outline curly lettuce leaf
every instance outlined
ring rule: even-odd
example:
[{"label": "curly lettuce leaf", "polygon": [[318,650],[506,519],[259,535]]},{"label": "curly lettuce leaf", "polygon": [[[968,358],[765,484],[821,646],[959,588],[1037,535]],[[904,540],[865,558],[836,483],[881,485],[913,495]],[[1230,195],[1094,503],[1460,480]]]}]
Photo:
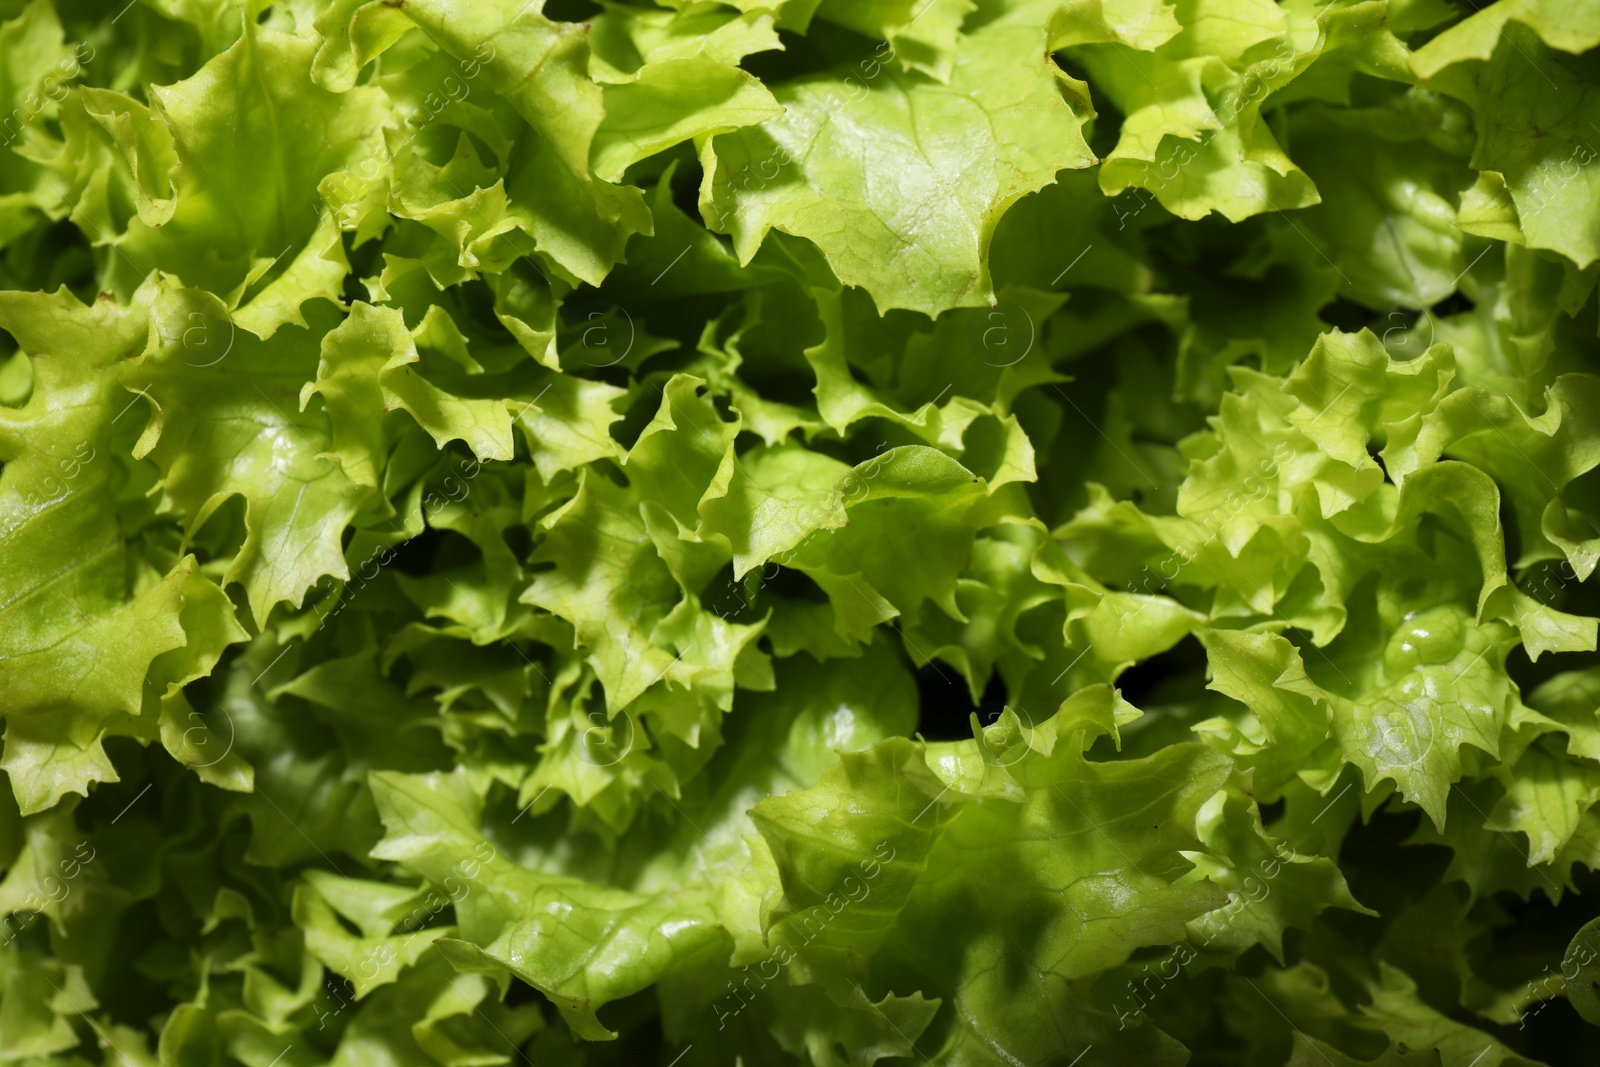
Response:
[{"label": "curly lettuce leaf", "polygon": [[785,113],[749,129],[710,138],[702,146],[701,212],[714,229],[731,234],[741,263],[749,263],[769,231],[775,229],[815,242],[842,283],[867,289],[880,309],[906,308],[934,315],[950,307],[979,306],[994,300],[985,258],[996,223],[1013,201],[1050,183],[1059,170],[1087,166],[1094,160],[1079,128],[1090,112],[1079,85],[1053,65],[1037,27],[995,23],[962,38],[948,82],[890,69],[871,57],[853,68],[783,84],[774,92]]}]

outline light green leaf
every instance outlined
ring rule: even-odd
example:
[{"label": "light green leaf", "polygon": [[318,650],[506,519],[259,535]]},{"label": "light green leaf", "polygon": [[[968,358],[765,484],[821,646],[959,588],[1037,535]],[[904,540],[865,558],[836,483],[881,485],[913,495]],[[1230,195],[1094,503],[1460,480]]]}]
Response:
[{"label": "light green leaf", "polygon": [[963,20],[979,6],[974,0],[823,0],[814,16],[885,41],[888,48],[876,50],[875,57],[884,62],[898,61],[903,70],[918,70],[942,82],[950,80],[960,42]]},{"label": "light green leaf", "polygon": [[994,299],[985,260],[989,241],[999,217],[1016,199],[1052,182],[1056,171],[1093,162],[1079,129],[1088,111],[1080,90],[1041,50],[1039,28],[994,24],[962,39],[947,85],[921,75],[884,69],[880,64],[785,84],[775,94],[786,113],[753,128],[715,137],[702,150],[701,210],[713,228],[731,233],[741,263],[749,263],[771,228],[815,241],[842,283],[865,287],[881,310],[908,308],[932,315],[951,307],[980,306]]},{"label": "light green leaf", "polygon": [[1504,768],[1503,777],[1508,791],[1489,815],[1488,828],[1506,833],[1525,833],[1528,839],[1528,866],[1551,863],[1572,838],[1584,813],[1600,800],[1600,764],[1591,760],[1564,758],[1546,743],[1536,743],[1525,750],[1513,766]]},{"label": "light green leaf", "polygon": [[681,58],[648,63],[629,81],[605,86],[605,118],[595,135],[592,162],[595,173],[608,180],[617,181],[630,165],[682,142],[712,136],[763,122],[782,114],[784,109],[758,80],[746,72],[715,59]]},{"label": "light green leaf", "polygon": [[130,219],[111,264],[119,271],[133,263],[141,272],[159,268],[238,305],[249,286],[274,268],[284,272],[242,308],[237,324],[267,339],[283,324],[304,325],[299,305],[317,296],[337,300],[346,268],[335,230],[319,224],[319,181],[377,150],[388,108],[380,92],[367,86],[339,96],[311,85],[308,78],[314,47],[310,42],[250,23],[237,42],[184,82],[152,89],[152,112],[169,132],[157,130],[135,102],[114,103],[107,93],[93,97],[113,135],[112,115],[125,115],[143,135],[116,139],[138,187],[158,190],[170,180],[172,206],[149,218]]},{"label": "light green leaf", "polygon": [[[1492,56],[1477,41],[1451,41],[1446,33],[1418,53],[1419,72],[1440,67],[1445,58],[1487,58],[1487,63],[1449,69],[1437,80],[1440,88],[1468,102],[1477,113],[1478,140],[1470,164],[1504,186],[1516,211],[1518,230],[1529,247],[1558,251],[1582,269],[1600,257],[1600,238],[1594,237],[1593,206],[1600,193],[1600,171],[1593,167],[1596,134],[1590,124],[1600,118],[1600,89],[1596,86],[1595,55],[1571,56],[1552,50],[1521,21],[1513,20],[1480,39],[1493,49]],[[1600,31],[1581,20],[1594,18],[1591,10],[1577,18],[1555,17],[1540,22],[1568,47]],[[1462,23],[1458,30],[1513,5],[1507,0]],[[1479,27],[1490,28],[1493,22],[1478,22]],[[1449,50],[1429,53],[1436,46]]]},{"label": "light green leaf", "polygon": [[1200,810],[1198,831],[1212,855],[1195,856],[1196,877],[1203,876],[1230,893],[1228,904],[1189,923],[1190,939],[1201,949],[1201,960],[1230,963],[1253,945],[1262,944],[1281,965],[1283,961],[1283,935],[1290,926],[1310,930],[1316,916],[1329,907],[1343,907],[1370,915],[1379,914],[1359,904],[1351,894],[1339,868],[1329,858],[1301,853],[1263,829],[1259,809],[1243,790],[1230,789],[1216,795]]},{"label": "light green leaf", "polygon": [[456,904],[460,938],[435,941],[458,971],[490,973],[508,971],[537,988],[554,1002],[576,1035],[593,1041],[615,1037],[594,1014],[608,1003],[648,986],[662,975],[724,945],[701,890],[647,895],[525,869],[499,853],[479,829],[481,802],[463,774],[408,776],[384,772],[372,775],[373,790],[389,834],[375,854],[401,863],[437,886],[464,885],[469,890]]},{"label": "light green leaf", "polygon": [[341,532],[372,493],[328,454],[335,445],[327,414],[299,409],[300,389],[317,376],[320,338],[329,330],[328,315],[319,315],[317,328],[286,327],[267,342],[233,329],[226,307],[208,292],[165,285],[153,297],[152,349],[122,370],[123,385],[146,398],[152,414],[135,454],[150,457],[161,469],[161,509],[179,513],[191,537],[230,497],[244,497],[246,537],[223,574],[223,584],[243,583],[258,626],[281,600],[298,606],[308,590],[326,574],[343,580],[350,576],[341,549]]},{"label": "light green leaf", "polygon": [[25,406],[0,410],[0,583],[0,617],[0,697],[7,719],[3,762],[23,813],[45,810],[68,792],[87,793],[90,782],[118,779],[100,740],[113,721],[142,712],[144,680],[154,660],[188,641],[180,616],[186,587],[197,564],[187,556],[164,575],[148,570],[133,581],[115,505],[114,421],[126,412],[127,396],[117,385],[118,362],[137,351],[147,321],[142,307],[122,308],[105,299],[85,307],[64,289],[56,294],[0,294],[0,324],[32,354],[34,385]]},{"label": "light green leaf", "polygon": [[1480,9],[1435,37],[1415,53],[1411,65],[1420,78],[1429,79],[1451,64],[1472,60],[1490,60],[1510,22],[1521,23],[1533,29],[1550,47],[1572,53],[1582,53],[1600,44],[1600,19],[1592,7],[1569,0],[1499,0]]},{"label": "light green leaf", "polygon": [[317,379],[301,389],[300,406],[304,408],[312,395],[322,395],[333,428],[334,446],[342,468],[361,484],[376,484],[377,467],[386,454],[381,415],[395,407],[408,411],[441,448],[451,440],[462,440],[481,459],[509,460],[512,455],[512,417],[503,399],[456,395],[429,378],[470,387],[470,377],[451,372],[457,368],[440,359],[424,361],[399,312],[356,302],[349,317],[324,337]]}]

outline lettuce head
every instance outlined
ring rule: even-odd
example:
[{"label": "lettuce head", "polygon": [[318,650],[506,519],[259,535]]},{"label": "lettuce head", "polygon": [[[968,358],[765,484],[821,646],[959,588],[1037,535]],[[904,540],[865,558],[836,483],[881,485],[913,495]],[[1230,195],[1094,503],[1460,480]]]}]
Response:
[{"label": "lettuce head", "polygon": [[493,1065],[1511,1067],[1594,1064],[1600,1044],[1600,297],[1600,4],[1563,0],[0,0],[0,1062],[65,1067],[489,1067]]}]

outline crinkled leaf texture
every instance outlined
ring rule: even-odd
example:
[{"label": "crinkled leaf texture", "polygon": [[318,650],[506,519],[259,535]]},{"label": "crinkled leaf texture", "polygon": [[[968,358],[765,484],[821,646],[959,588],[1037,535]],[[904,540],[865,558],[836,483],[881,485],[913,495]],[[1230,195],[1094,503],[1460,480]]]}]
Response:
[{"label": "crinkled leaf texture", "polygon": [[1600,856],[1600,194],[1600,7],[1571,0],[281,0],[148,0],[130,5],[4,0],[0,24],[0,1062],[322,1067],[1080,1065],[1554,1067],[1593,1047]]}]

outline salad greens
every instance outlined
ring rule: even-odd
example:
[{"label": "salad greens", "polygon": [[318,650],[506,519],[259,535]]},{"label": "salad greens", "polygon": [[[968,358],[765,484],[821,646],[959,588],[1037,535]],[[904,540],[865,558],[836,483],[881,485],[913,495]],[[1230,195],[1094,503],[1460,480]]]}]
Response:
[{"label": "salad greens", "polygon": [[0,1063],[75,1065],[767,1065],[1514,1065],[1592,1063],[1600,1041],[1600,595],[1600,4],[1549,0],[0,0],[0,892]]}]

